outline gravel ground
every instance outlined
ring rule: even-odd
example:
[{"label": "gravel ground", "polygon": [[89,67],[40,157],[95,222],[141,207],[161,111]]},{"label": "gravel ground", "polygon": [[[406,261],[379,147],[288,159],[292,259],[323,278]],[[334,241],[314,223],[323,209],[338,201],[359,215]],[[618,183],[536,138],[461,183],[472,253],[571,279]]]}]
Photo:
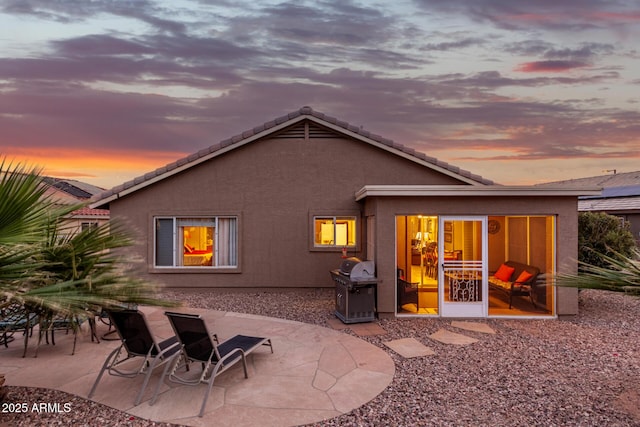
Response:
[{"label": "gravel ground", "polygon": [[[451,321],[442,319],[380,320],[380,324],[388,334],[362,338],[385,350],[396,363],[396,376],[388,388],[372,401],[349,413],[314,425],[327,426],[640,426],[640,299],[608,292],[585,290],[580,293],[580,314],[567,320],[504,320],[492,319],[484,321],[496,331],[495,335],[457,331],[479,339],[477,343],[464,347],[441,344],[426,337],[441,328],[451,329]],[[168,298],[181,300],[193,307],[249,313],[290,319],[325,326],[333,316],[333,289],[288,292],[198,293],[166,293]],[[70,413],[39,415],[35,413],[0,415],[0,425],[27,426],[63,425],[70,426],[170,426],[140,419],[93,402],[52,390],[9,387],[9,402],[70,402],[73,409]],[[383,345],[387,340],[414,337],[436,351],[436,355],[405,360]]]}]

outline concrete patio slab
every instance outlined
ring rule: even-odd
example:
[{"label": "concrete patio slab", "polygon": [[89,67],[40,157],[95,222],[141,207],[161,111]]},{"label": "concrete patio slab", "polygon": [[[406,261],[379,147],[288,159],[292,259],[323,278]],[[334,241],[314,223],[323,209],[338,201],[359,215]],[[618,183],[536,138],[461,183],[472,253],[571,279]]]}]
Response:
[{"label": "concrete patio slab", "polygon": [[403,357],[406,358],[422,357],[425,356],[434,355],[435,353],[430,347],[425,346],[414,338],[406,338],[385,342],[384,344]]},{"label": "concrete patio slab", "polygon": [[466,321],[452,321],[451,326],[461,329],[477,332],[489,334],[495,334],[496,332],[489,326],[485,323]]},{"label": "concrete patio slab", "polygon": [[342,330],[349,329],[355,333],[356,335],[363,336],[381,335],[387,333],[378,323],[374,322],[369,322],[346,324],[336,318],[328,321],[330,327],[336,330]]},{"label": "concrete patio slab", "polygon": [[461,345],[468,345],[477,342],[478,340],[462,334],[458,334],[444,329],[440,329],[428,337],[432,339],[446,344]]},{"label": "concrete patio slab", "polygon": [[[140,377],[129,379],[104,375],[96,390],[93,400],[149,420],[193,426],[217,425],[222,426],[291,426],[313,423],[349,412],[373,399],[391,383],[395,372],[394,362],[384,350],[351,335],[327,328],[287,320],[209,310],[181,309],[176,311],[202,314],[211,329],[222,340],[240,334],[271,337],[273,344],[274,354],[267,348],[255,350],[249,357],[249,378],[245,379],[240,365],[235,366],[216,378],[203,419],[197,416],[205,391],[205,385],[191,387],[170,383],[162,384],[158,400],[152,407],[149,403],[162,371],[155,372],[139,406],[132,405],[144,378]],[[22,341],[18,340],[5,348],[0,348],[0,358],[7,385],[50,388],[60,390],[86,398],[108,353],[118,346],[121,342],[103,340],[98,344],[91,342],[87,330],[79,332],[76,354],[71,356],[73,334],[56,334],[56,345],[40,345],[38,358],[33,358],[36,340],[30,340],[28,356],[22,359]],[[170,324],[159,308],[143,307],[149,326],[159,340],[172,336]],[[98,323],[98,336],[105,334],[108,327]]]}]

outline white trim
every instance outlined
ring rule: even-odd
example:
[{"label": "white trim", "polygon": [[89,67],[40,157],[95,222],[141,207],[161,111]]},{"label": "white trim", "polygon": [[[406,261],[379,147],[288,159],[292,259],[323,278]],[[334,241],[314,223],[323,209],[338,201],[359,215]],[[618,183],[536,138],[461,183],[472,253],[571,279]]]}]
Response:
[{"label": "white trim", "polygon": [[597,195],[601,193],[601,189],[580,187],[518,186],[485,185],[479,186],[448,185],[366,185],[355,193],[355,200],[359,201],[367,197],[402,196],[412,196],[416,197],[425,196],[480,196],[484,197],[493,196],[570,196]]}]

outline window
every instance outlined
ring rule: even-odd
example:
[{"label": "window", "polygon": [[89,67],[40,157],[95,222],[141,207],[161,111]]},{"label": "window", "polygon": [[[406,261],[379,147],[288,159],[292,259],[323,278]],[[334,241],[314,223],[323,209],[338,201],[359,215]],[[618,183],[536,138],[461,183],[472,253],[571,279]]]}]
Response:
[{"label": "window", "polygon": [[84,231],[91,228],[96,228],[98,227],[98,223],[96,222],[82,222],[81,225],[81,231]]},{"label": "window", "polygon": [[356,217],[350,216],[341,217],[331,216],[314,217],[314,247],[347,247],[356,246]]},{"label": "window", "polygon": [[195,218],[157,217],[155,221],[155,267],[237,267],[237,217],[225,217]]}]

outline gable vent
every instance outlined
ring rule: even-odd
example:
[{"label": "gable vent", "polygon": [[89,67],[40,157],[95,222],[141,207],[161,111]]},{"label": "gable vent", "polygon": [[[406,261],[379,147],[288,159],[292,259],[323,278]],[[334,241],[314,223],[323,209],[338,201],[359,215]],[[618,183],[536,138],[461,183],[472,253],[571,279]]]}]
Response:
[{"label": "gable vent", "polygon": [[307,138],[312,139],[319,138],[330,139],[339,138],[340,136],[331,130],[317,125],[311,122],[302,122],[285,129],[278,133],[273,135],[274,138],[295,139],[305,139]]},{"label": "gable vent", "polygon": [[282,131],[272,136],[278,138],[293,139],[305,139],[305,123],[301,122],[291,127],[285,129]]},{"label": "gable vent", "polygon": [[339,138],[339,135],[333,131],[323,127],[316,125],[312,123],[309,123],[309,138],[323,138],[328,139]]}]

